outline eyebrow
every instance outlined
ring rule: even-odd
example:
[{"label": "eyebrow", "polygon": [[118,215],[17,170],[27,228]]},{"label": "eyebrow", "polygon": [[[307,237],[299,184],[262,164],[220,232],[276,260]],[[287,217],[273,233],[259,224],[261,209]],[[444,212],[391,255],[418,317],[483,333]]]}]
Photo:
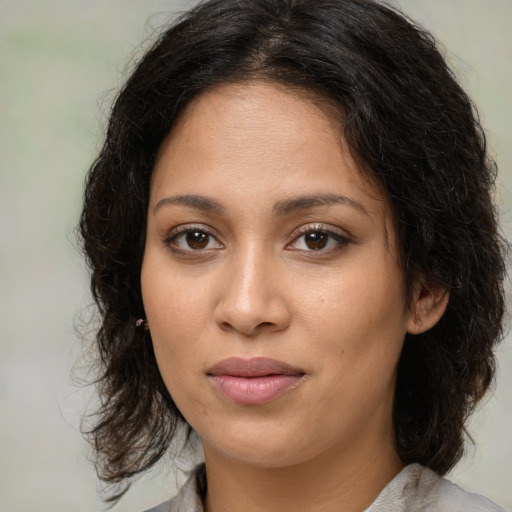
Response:
[{"label": "eyebrow", "polygon": [[[285,216],[294,212],[306,210],[321,206],[340,204],[351,207],[366,215],[369,215],[361,203],[347,196],[342,195],[324,194],[319,195],[305,195],[277,202],[273,207],[274,213],[280,216]],[[224,213],[225,209],[221,204],[214,200],[205,196],[199,195],[180,195],[164,198],[158,202],[154,209],[154,214],[163,207],[169,205],[181,205],[220,215]]]},{"label": "eyebrow", "polygon": [[163,207],[169,205],[181,205],[220,215],[225,211],[224,207],[214,200],[205,196],[197,195],[180,195],[176,196],[168,197],[159,201],[154,209],[154,214]]},{"label": "eyebrow", "polygon": [[307,195],[277,202],[274,207],[274,212],[280,216],[284,216],[296,212],[311,209],[315,207],[322,206],[340,204],[351,207],[368,216],[368,213],[362,204],[355,200],[347,196],[342,195],[324,194],[320,195]]}]

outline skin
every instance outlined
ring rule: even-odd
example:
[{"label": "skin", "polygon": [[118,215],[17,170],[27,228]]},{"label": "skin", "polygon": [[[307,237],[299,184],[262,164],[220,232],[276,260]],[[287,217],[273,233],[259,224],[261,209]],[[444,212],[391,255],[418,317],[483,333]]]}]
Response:
[{"label": "skin", "polygon": [[[181,412],[202,438],[208,477],[207,511],[236,510],[353,511],[365,509],[403,466],[393,447],[392,407],[397,364],[406,332],[418,333],[432,326],[444,311],[445,295],[429,291],[419,282],[413,291],[411,303],[406,303],[404,276],[397,257],[397,242],[391,209],[381,190],[360,173],[343,141],[341,129],[317,102],[272,84],[227,85],[201,94],[190,105],[161,147],[151,182],[146,245],[141,277],[143,297],[158,365],[166,385]],[[213,385],[207,371],[218,362],[231,357],[269,357],[299,368],[304,375],[294,387],[274,400],[261,405],[240,405],[224,398]]]}]

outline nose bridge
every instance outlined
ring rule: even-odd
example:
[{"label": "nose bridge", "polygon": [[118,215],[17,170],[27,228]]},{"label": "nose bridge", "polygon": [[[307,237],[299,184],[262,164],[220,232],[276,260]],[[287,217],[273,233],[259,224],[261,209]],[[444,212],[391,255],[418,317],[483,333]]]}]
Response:
[{"label": "nose bridge", "polygon": [[262,330],[279,330],[285,328],[289,320],[289,313],[282,292],[277,259],[271,250],[256,240],[251,240],[234,250],[230,263],[226,267],[226,271],[224,284],[215,313],[218,325],[225,329],[233,329],[245,335],[252,335]]}]

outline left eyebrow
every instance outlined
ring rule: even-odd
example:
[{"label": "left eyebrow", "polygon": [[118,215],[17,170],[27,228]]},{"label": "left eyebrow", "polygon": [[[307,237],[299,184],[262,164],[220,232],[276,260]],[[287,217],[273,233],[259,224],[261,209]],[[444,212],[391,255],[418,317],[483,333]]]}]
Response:
[{"label": "left eyebrow", "polygon": [[278,202],[274,205],[273,211],[280,216],[284,216],[299,211],[307,210],[315,207],[328,205],[341,204],[355,209],[368,216],[368,213],[362,204],[355,200],[347,196],[342,195],[324,194],[319,195],[309,195],[301,196]]}]

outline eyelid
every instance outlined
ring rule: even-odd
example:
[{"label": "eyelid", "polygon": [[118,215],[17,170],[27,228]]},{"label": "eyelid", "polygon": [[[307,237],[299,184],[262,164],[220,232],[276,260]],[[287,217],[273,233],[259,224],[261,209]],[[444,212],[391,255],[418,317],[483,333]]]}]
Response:
[{"label": "eyelid", "polygon": [[[289,241],[286,245],[285,249],[314,254],[318,256],[338,250],[352,242],[352,237],[344,230],[338,227],[329,224],[315,223],[303,225],[295,229],[290,236]],[[174,252],[184,255],[197,257],[225,247],[216,231],[208,225],[197,223],[186,224],[176,226],[169,230],[163,241],[164,245]],[[192,231],[197,231],[202,232],[213,238],[218,246],[214,248],[196,249],[184,249],[173,243],[179,236]],[[335,243],[335,247],[324,248],[316,250],[312,249],[307,250],[305,249],[293,248],[293,244],[297,242],[304,234],[312,232],[322,233],[332,238]]]},{"label": "eyelid", "polygon": [[192,223],[188,224],[186,223],[174,227],[168,232],[163,241],[164,245],[170,248],[172,251],[183,254],[190,253],[204,253],[215,249],[191,250],[182,249],[172,243],[177,237],[188,232],[195,231],[202,232],[214,238],[216,242],[219,246],[223,247],[224,245],[219,239],[218,233],[209,226],[204,224]]},{"label": "eyelid", "polygon": [[[340,228],[328,224],[316,223],[302,225],[291,234],[290,239],[286,247],[287,249],[292,250],[315,253],[318,255],[333,251],[350,243],[352,243],[352,237],[345,231]],[[308,251],[304,251],[300,249],[294,249],[290,246],[299,239],[300,239],[305,233],[317,232],[325,234],[332,237],[337,243],[337,247],[328,249],[320,249],[316,251],[312,249]]]}]

